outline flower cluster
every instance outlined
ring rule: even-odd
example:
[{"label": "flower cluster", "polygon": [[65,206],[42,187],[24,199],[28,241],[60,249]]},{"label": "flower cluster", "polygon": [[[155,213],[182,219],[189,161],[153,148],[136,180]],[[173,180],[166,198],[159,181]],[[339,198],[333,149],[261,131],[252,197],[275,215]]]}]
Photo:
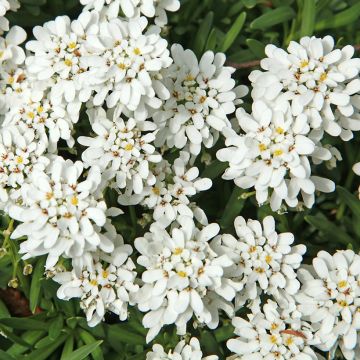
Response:
[{"label": "flower cluster", "polygon": [[312,175],[312,165],[317,165],[326,160],[332,168],[341,157],[337,149],[325,145],[322,141],[325,133],[334,136],[340,136],[342,140],[347,141],[353,137],[352,131],[360,130],[358,118],[357,97],[360,90],[360,59],[352,57],[355,49],[348,45],[342,49],[334,49],[334,40],[328,36],[322,39],[314,37],[303,37],[299,43],[292,41],[287,52],[272,45],[266,46],[265,51],[268,57],[260,62],[263,71],[255,70],[249,76],[253,89],[251,93],[253,100],[252,113],[248,114],[242,109],[238,109],[236,114],[241,133],[229,130],[226,134],[226,148],[220,150],[217,155],[220,161],[229,162],[229,167],[224,174],[223,179],[234,180],[237,186],[244,189],[255,187],[257,200],[260,205],[268,201],[274,211],[279,210],[283,204],[292,207],[298,207],[300,194],[306,207],[311,208],[315,200],[315,191],[326,192],[333,192],[336,186],[331,180]]},{"label": "flower cluster", "polygon": [[218,360],[218,356],[214,355],[205,357],[204,358],[201,350],[199,340],[196,338],[191,338],[188,344],[183,340],[178,343],[174,349],[169,351],[169,353],[166,353],[161,345],[157,344],[154,345],[152,351],[148,352],[146,356],[146,360]]},{"label": "flower cluster", "polygon": [[57,292],[57,296],[61,299],[66,300],[73,298],[80,298],[80,307],[84,309],[89,326],[95,326],[103,320],[106,310],[117,314],[122,321],[127,319],[128,315],[127,309],[128,303],[132,304],[132,297],[139,287],[133,283],[136,277],[135,266],[130,257],[132,250],[130,245],[119,244],[110,255],[103,253],[96,253],[92,255],[92,261],[81,269],[78,275],[74,270],[70,272],[60,272],[55,275],[53,279],[57,282],[61,284]]}]

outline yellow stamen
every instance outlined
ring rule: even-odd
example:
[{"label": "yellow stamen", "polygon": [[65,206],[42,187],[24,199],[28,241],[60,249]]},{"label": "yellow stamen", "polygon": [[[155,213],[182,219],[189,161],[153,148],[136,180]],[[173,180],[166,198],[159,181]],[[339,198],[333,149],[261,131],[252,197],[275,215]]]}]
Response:
[{"label": "yellow stamen", "polygon": [[347,286],[348,284],[346,280],[341,280],[343,281],[339,281],[338,286],[339,288],[343,288]]},{"label": "yellow stamen", "polygon": [[283,134],[284,133],[284,129],[280,127],[278,127],[277,126],[276,131],[278,134]]},{"label": "yellow stamen", "polygon": [[309,65],[309,62],[306,60],[302,60],[300,63],[300,67],[303,68]]},{"label": "yellow stamen", "polygon": [[278,343],[277,342],[277,337],[275,335],[271,335],[270,338],[270,342],[274,344]]},{"label": "yellow stamen", "polygon": [[194,77],[190,74],[188,74],[185,79],[187,81],[193,81],[194,79]]},{"label": "yellow stamen", "polygon": [[45,196],[47,200],[49,200],[53,197],[53,193],[51,192],[46,193],[46,196]]},{"label": "yellow stamen", "polygon": [[276,330],[278,327],[279,326],[275,323],[272,323],[271,326],[271,330]]},{"label": "yellow stamen", "polygon": [[279,156],[283,155],[283,150],[279,149],[278,149],[274,151],[274,156]]},{"label": "yellow stamen", "polygon": [[11,76],[9,77],[7,82],[9,83],[7,84],[13,84],[14,82],[14,77]]},{"label": "yellow stamen", "polygon": [[124,70],[126,69],[126,65],[123,63],[121,63],[117,65],[119,69]]},{"label": "yellow stamen", "polygon": [[128,143],[125,147],[124,149],[127,151],[131,151],[134,147],[133,145]]},{"label": "yellow stamen", "polygon": [[27,115],[30,119],[34,119],[35,116],[34,112],[28,112]]},{"label": "yellow stamen", "polygon": [[183,251],[183,249],[181,248],[175,248],[173,252],[174,255],[180,255]]},{"label": "yellow stamen", "polygon": [[140,55],[141,54],[141,50],[139,48],[135,48],[134,50],[134,54],[136,55]]},{"label": "yellow stamen", "polygon": [[75,49],[77,45],[75,42],[70,42],[72,43],[69,43],[68,47],[71,49]]},{"label": "yellow stamen", "polygon": [[102,276],[105,280],[109,275],[109,272],[105,270],[102,272]]},{"label": "yellow stamen", "polygon": [[44,110],[44,109],[41,105],[37,107],[37,111],[38,113],[42,113]]},{"label": "yellow stamen", "polygon": [[270,264],[271,260],[272,262],[272,257],[269,255],[268,254],[265,258],[266,263],[269,264]]},{"label": "yellow stamen", "polygon": [[74,195],[71,199],[71,203],[72,205],[77,206],[79,202],[78,198],[75,196]]},{"label": "yellow stamen", "polygon": [[259,150],[261,151],[265,151],[267,148],[268,147],[264,144],[263,143],[259,144]]},{"label": "yellow stamen", "polygon": [[153,187],[152,190],[153,193],[158,196],[160,195],[160,189],[156,187]]},{"label": "yellow stamen", "polygon": [[254,253],[256,250],[256,246],[250,246],[249,251],[250,253]]},{"label": "yellow stamen", "polygon": [[23,162],[23,157],[21,156],[17,156],[16,159],[17,164],[22,164]]},{"label": "yellow stamen", "polygon": [[183,271],[179,271],[177,272],[178,276],[185,278],[187,275],[187,273]]},{"label": "yellow stamen", "polygon": [[290,337],[286,339],[286,345],[289,346],[293,344],[294,342],[293,338],[291,337]]},{"label": "yellow stamen", "polygon": [[64,62],[66,66],[71,67],[73,64],[71,60],[70,59],[66,59]]},{"label": "yellow stamen", "polygon": [[342,300],[337,303],[342,307],[346,307],[348,305],[346,301],[344,300]]},{"label": "yellow stamen", "polygon": [[96,286],[98,284],[96,279],[94,279],[90,281],[90,283],[92,286]]}]

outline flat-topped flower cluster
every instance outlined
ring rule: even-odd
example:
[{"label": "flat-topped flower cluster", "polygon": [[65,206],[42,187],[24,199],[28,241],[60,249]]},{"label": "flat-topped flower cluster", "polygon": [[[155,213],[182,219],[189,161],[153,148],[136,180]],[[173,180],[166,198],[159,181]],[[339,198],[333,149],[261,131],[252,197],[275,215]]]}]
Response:
[{"label": "flat-topped flower cluster", "polygon": [[[233,234],[221,232],[218,224],[210,221],[193,196],[212,188],[212,180],[200,174],[200,163],[211,161],[211,149],[217,145],[216,159],[228,163],[222,179],[231,180],[242,189],[254,188],[259,205],[268,203],[274,211],[314,206],[317,192],[332,192],[336,187],[334,181],[317,175],[318,165],[324,162],[331,169],[341,157],[340,151],[325,142],[326,135],[349,141],[360,128],[360,59],[354,57],[354,47],[335,48],[333,38],[303,37],[299,43],[292,41],[286,51],[269,44],[265,50],[267,57],[261,61],[261,69],[250,73],[252,106],[250,114],[241,106],[249,89],[234,80],[235,69],[227,65],[225,54],[206,51],[199,60],[194,53],[178,44],[169,46],[161,31],[167,24],[167,12],[178,11],[179,0],[81,0],[84,9],[76,20],[61,16],[33,29],[34,39],[21,46],[26,40],[26,32],[18,26],[10,28],[4,14],[19,7],[17,0],[0,0],[0,128],[0,208],[18,223],[10,239],[18,239],[23,259],[46,256],[45,269],[60,286],[56,295],[61,299],[78,298],[90,327],[100,323],[108,311],[117,314],[122,322],[128,318],[128,306],[134,306],[143,313],[143,327],[149,329],[146,341],[151,342],[166,325],[174,325],[182,338],[174,349],[169,351],[157,343],[146,356],[146,360],[217,360],[218,355],[202,353],[198,339],[187,335],[188,329],[206,327],[216,329],[225,317],[231,319],[236,335],[226,343],[233,360],[310,360],[323,359],[319,352],[327,352],[331,360],[339,349],[347,360],[360,358],[360,256],[351,250],[339,251],[332,255],[322,250],[310,265],[302,265],[307,246],[298,243],[291,232],[278,233],[273,215],[257,220],[235,217]],[[143,236],[128,240],[118,233],[113,220],[134,205],[142,207],[147,219]],[[108,206],[106,191],[116,195],[117,207]],[[58,265],[64,257],[72,267],[62,271]],[[354,164],[354,171],[360,175],[360,164]],[[78,128],[90,129],[87,135]]]}]

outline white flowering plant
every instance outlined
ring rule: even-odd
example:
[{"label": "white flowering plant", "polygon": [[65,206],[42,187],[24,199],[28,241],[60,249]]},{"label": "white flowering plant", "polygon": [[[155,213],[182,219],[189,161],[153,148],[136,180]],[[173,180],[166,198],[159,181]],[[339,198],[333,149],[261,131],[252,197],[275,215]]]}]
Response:
[{"label": "white flowering plant", "polygon": [[357,148],[360,144],[360,3],[355,0],[18,0],[0,0],[0,360],[341,360],[360,360],[360,156]]}]

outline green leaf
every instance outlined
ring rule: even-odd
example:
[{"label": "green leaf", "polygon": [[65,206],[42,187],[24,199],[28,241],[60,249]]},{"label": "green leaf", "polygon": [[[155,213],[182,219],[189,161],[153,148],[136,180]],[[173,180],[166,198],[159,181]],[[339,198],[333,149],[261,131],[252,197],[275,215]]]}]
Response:
[{"label": "green leaf", "polygon": [[228,167],[228,163],[222,162],[218,161],[220,160],[215,160],[209,165],[205,168],[201,175],[202,178],[206,177],[212,179],[214,179],[221,175],[226,169]]},{"label": "green leaf", "polygon": [[234,42],[240,33],[241,30],[245,22],[246,18],[246,13],[242,12],[237,18],[225,36],[223,44],[220,51],[222,52],[226,52],[231,46]]},{"label": "green leaf", "polygon": [[321,213],[314,216],[305,216],[305,220],[314,227],[332,239],[332,241],[336,241],[342,244],[347,246],[348,244],[353,242],[353,239],[345,232],[332,222],[331,222]]},{"label": "green leaf", "polygon": [[38,6],[45,5],[47,1],[48,0],[21,0],[21,3],[25,5],[25,4],[28,5]]},{"label": "green leaf", "polygon": [[255,39],[247,39],[246,42],[248,46],[251,51],[256,57],[258,59],[262,59],[265,55],[265,45],[261,42]]},{"label": "green leaf", "polygon": [[360,202],[358,198],[354,195],[352,194],[346,189],[340,186],[336,186],[336,190],[338,193],[341,200],[350,208],[354,215],[360,218]]},{"label": "green leaf", "polygon": [[34,351],[30,354],[26,356],[24,356],[23,360],[48,360],[49,356],[57,349],[60,347],[63,342],[67,339],[68,335],[69,334],[63,334],[60,336],[55,340],[50,343],[47,347],[38,349]]},{"label": "green leaf", "polygon": [[75,351],[65,359],[68,360],[82,360],[92,353],[101,345],[103,341],[101,340],[99,341],[97,341],[91,344],[85,345],[81,347]]},{"label": "green leaf", "polygon": [[14,317],[12,318],[4,318],[0,319],[0,324],[2,324],[9,327],[14,329],[29,330],[43,330],[44,328],[44,323],[40,321],[31,319],[32,318],[18,318]]},{"label": "green leaf", "polygon": [[295,17],[295,11],[291,7],[287,6],[281,6],[277,8],[269,11],[262,15],[256,19],[250,24],[250,28],[254,30],[266,29],[273,26],[287,21]]},{"label": "green leaf", "polygon": [[52,320],[49,327],[49,337],[54,340],[59,336],[63,327],[63,322],[64,324],[63,317],[60,313],[57,317]]},{"label": "green leaf", "polygon": [[0,349],[0,359],[3,360],[16,360],[15,358],[4,351]]},{"label": "green leaf", "polygon": [[201,24],[195,37],[193,48],[195,53],[199,56],[202,55],[204,47],[206,43],[213,24],[214,13],[213,12],[209,12],[201,23]]},{"label": "green leaf", "polygon": [[[87,345],[92,344],[96,342],[96,339],[88,332],[84,330],[81,330],[79,335],[80,335],[81,340]],[[98,347],[91,353],[93,360],[104,360],[103,352],[102,351],[100,347]]]},{"label": "green leaf", "polygon": [[69,336],[66,341],[64,345],[60,360],[67,360],[68,358],[73,352],[74,341],[74,337],[70,336]]},{"label": "green leaf", "polygon": [[302,0],[304,1],[302,14],[301,15],[302,20],[301,24],[300,35],[301,37],[306,36],[311,36],[313,33],[315,24],[316,12],[316,1],[314,0]]},{"label": "green leaf", "polygon": [[359,18],[360,14],[360,2],[357,3],[345,10],[333,15],[326,18],[320,19],[316,22],[315,29],[316,31],[320,31],[326,29],[331,29],[352,24],[354,22]]},{"label": "green leaf", "polygon": [[[33,345],[38,341],[45,335],[45,331],[41,330],[33,330],[25,332],[21,336],[21,337],[24,341],[30,345]],[[19,344],[13,344],[7,351],[7,353],[11,355],[16,356],[23,354],[28,348],[28,346],[24,346]]]},{"label": "green leaf", "polygon": [[5,304],[4,304],[2,300],[0,300],[0,318],[7,318],[11,317],[11,316]]},{"label": "green leaf", "polygon": [[109,326],[107,336],[113,341],[134,345],[145,345],[145,338],[142,336],[138,334],[128,331],[128,327],[127,327],[126,323],[124,324],[118,324]]},{"label": "green leaf", "polygon": [[34,313],[39,302],[39,298],[41,287],[41,281],[43,277],[44,269],[44,267],[46,259],[45,257],[40,257],[42,258],[39,258],[36,264],[32,275],[32,279],[30,289],[30,310]]},{"label": "green leaf", "polygon": [[235,186],[231,196],[230,199],[229,199],[219,223],[220,223],[221,228],[225,229],[232,225],[235,218],[239,215],[245,204],[246,200],[241,198],[241,196],[244,192],[244,190],[236,186]]},{"label": "green leaf", "polygon": [[32,346],[29,344],[20,337],[14,334],[13,331],[9,331],[7,327],[2,325],[0,325],[0,331],[4,333],[6,337],[14,343],[17,344],[19,344],[28,348]]},{"label": "green leaf", "polygon": [[210,33],[206,43],[205,49],[206,51],[209,50],[215,51],[217,43],[217,32],[215,28],[213,28]]}]

